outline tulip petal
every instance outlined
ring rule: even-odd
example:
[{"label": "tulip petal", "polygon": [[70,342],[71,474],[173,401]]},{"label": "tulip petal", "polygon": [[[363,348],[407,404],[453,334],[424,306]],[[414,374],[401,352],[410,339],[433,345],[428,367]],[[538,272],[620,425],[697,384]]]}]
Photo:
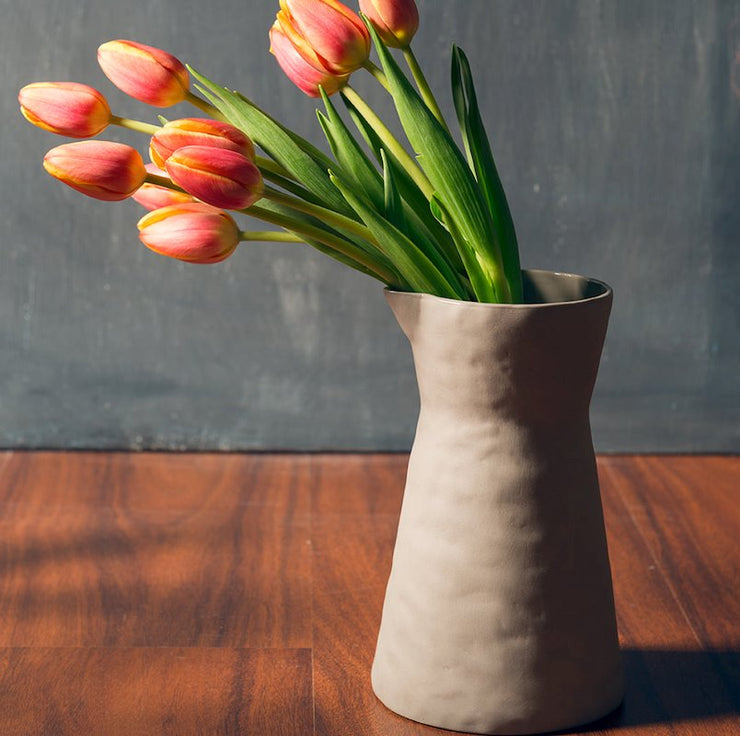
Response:
[{"label": "tulip petal", "polygon": [[372,23],[382,40],[389,46],[402,48],[408,46],[416,32],[419,24],[419,15],[415,0],[360,0],[360,10]]},{"label": "tulip petal", "polygon": [[31,123],[45,130],[61,135],[77,138],[88,138],[98,134],[109,125],[111,112],[105,97],[95,89],[83,84],[68,82],[41,82],[27,85],[20,90],[18,98],[23,116]]},{"label": "tulip petal", "polygon": [[173,105],[183,100],[189,88],[189,76],[184,66],[177,58],[162,50],[132,41],[118,40],[104,43],[98,48],[98,61],[103,71],[113,84],[130,96],[153,106],[166,107]]},{"label": "tulip petal", "polygon": [[[368,57],[370,49],[370,40],[367,30],[359,17],[346,6],[336,0],[281,0],[282,16],[288,15],[290,24],[321,59],[328,70],[340,74],[349,73],[360,67]],[[285,27],[286,34],[290,35],[291,31]]]},{"label": "tulip petal", "polygon": [[255,152],[253,143],[242,131],[227,123],[210,119],[186,118],[168,122],[153,136],[150,145],[150,156],[154,164],[162,168],[171,154],[179,149],[189,145],[201,145],[227,149],[235,151],[254,161]]},{"label": "tulip petal", "polygon": [[48,152],[44,159],[44,168],[53,176],[74,189],[94,198],[106,201],[119,201],[127,198],[142,185],[146,176],[146,172],[143,161],[137,151],[127,145],[105,141],[82,141],[59,146]]},{"label": "tulip petal", "polygon": [[[195,199],[187,193],[148,182],[144,182],[138,190],[132,195],[132,199],[150,211],[158,210],[169,206],[183,204],[195,203]],[[146,164],[145,168],[147,172],[169,180],[169,175],[154,164]]]},{"label": "tulip petal", "polygon": [[222,261],[233,253],[240,241],[239,229],[234,221],[227,213],[207,205],[195,203],[168,207],[149,213],[138,222],[140,240],[149,248],[157,253],[192,263],[208,264]]},{"label": "tulip petal", "polygon": [[334,75],[312,65],[299,51],[280,27],[273,26],[270,33],[271,50],[285,74],[306,94],[312,97],[319,97],[319,86],[323,87],[327,94],[333,94],[346,83],[349,75]]},{"label": "tulip petal", "polygon": [[258,168],[244,156],[234,151],[203,146],[186,146],[172,154],[166,164],[166,169],[173,181],[195,197],[211,205],[225,209],[245,209],[261,198],[263,190],[262,176]]}]

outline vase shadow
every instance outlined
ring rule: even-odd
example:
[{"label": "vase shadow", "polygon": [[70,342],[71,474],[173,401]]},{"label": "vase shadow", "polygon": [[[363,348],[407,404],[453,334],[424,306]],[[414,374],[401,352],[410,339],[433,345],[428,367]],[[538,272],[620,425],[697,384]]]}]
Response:
[{"label": "vase shadow", "polygon": [[625,695],[621,706],[604,718],[578,728],[555,732],[555,734],[574,734],[616,730],[628,727],[723,717],[740,714],[740,650],[720,649],[698,651],[663,649],[624,648],[622,652],[625,674]]}]

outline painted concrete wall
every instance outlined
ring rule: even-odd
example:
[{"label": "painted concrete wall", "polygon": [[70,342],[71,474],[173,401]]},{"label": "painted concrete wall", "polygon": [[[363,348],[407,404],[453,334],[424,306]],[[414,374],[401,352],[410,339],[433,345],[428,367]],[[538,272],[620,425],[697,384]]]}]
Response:
[{"label": "painted concrete wall", "polygon": [[[137,205],[93,202],[54,182],[39,166],[44,152],[60,141],[26,124],[17,112],[16,89],[31,80],[79,80],[104,89],[118,114],[151,118],[150,111],[113,89],[96,66],[95,49],[104,39],[131,38],[167,49],[227,85],[239,88],[301,133],[320,143],[313,101],[298,93],[267,53],[267,34],[278,2],[156,0],[142,3],[81,0],[0,0],[2,249],[0,264],[0,447],[347,449],[405,449],[412,441],[417,399],[410,354],[376,284],[299,245],[245,245],[231,260],[214,267],[187,266],[153,255],[137,242],[135,223],[141,213]],[[740,449],[738,284],[740,243],[740,1],[728,0],[428,0],[420,2],[422,25],[415,47],[447,112],[452,114],[448,78],[450,42],[466,49],[477,77],[480,99],[519,231],[523,265],[584,273],[611,282],[617,297],[593,409],[595,442],[600,451],[736,451]],[[391,114],[385,95],[368,77],[356,83],[379,109]],[[115,138],[146,148],[144,138],[115,132]]]}]

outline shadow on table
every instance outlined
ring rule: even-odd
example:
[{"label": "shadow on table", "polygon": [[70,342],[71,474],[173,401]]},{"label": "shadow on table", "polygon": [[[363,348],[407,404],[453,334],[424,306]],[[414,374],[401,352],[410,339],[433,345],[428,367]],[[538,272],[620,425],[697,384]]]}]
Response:
[{"label": "shadow on table", "polygon": [[717,650],[695,651],[627,648],[623,650],[625,677],[625,696],[622,705],[608,716],[581,728],[558,732],[562,734],[590,733],[598,730],[608,731],[633,726],[717,718],[740,713],[740,650]]}]

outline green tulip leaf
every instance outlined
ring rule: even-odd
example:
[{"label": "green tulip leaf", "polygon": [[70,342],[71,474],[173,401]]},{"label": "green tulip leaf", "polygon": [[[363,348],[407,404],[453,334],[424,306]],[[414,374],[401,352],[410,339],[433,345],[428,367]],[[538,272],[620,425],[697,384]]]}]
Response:
[{"label": "green tulip leaf", "polygon": [[486,273],[495,282],[495,291],[503,302],[510,301],[510,293],[503,267],[502,255],[498,247],[491,217],[477,183],[460,151],[449,134],[440,124],[401,70],[371,24],[365,21],[371,35],[389,84],[399,118],[410,143],[419,155],[419,163],[437,191],[446,203],[448,216],[454,224],[450,231],[454,238],[456,233],[476,251],[479,260],[487,263]]},{"label": "green tulip leaf", "polygon": [[342,170],[342,174],[346,179],[355,181],[377,209],[381,211],[383,204],[383,184],[380,174],[363,151],[349,130],[327,94],[320,88],[321,95],[326,109],[326,117],[319,113],[319,121],[323,128],[336,159]]},{"label": "green tulip leaf", "polygon": [[395,183],[393,172],[389,166],[385,149],[381,149],[381,155],[383,166],[384,198],[384,207],[385,217],[395,226],[403,232],[407,231],[407,224],[404,212],[403,202]]},{"label": "green tulip leaf", "polygon": [[430,203],[430,210],[442,225],[450,231],[457,246],[469,278],[471,286],[477,300],[481,302],[498,302],[496,291],[491,279],[485,274],[485,267],[475,250],[470,245],[458,229],[454,219],[440,197],[435,192]]},{"label": "green tulip leaf", "polygon": [[428,213],[429,202],[414,180],[391,152],[384,148],[382,142],[368,122],[356,108],[349,99],[342,95],[350,117],[378,161],[382,163],[381,151],[384,151],[388,165],[392,170],[396,185],[406,205],[406,217],[423,237],[434,243],[454,269],[462,269],[462,264],[450,234]]},{"label": "green tulip leaf", "polygon": [[309,215],[297,211],[285,205],[263,199],[244,212],[252,216],[280,226],[298,234],[313,246],[316,241],[323,246],[318,249],[330,255],[337,260],[359,270],[368,273],[390,285],[405,286],[406,282],[398,275],[398,271],[386,256],[372,244],[352,238]]},{"label": "green tulip leaf", "polygon": [[489,210],[493,224],[496,238],[501,250],[505,273],[515,302],[520,302],[522,298],[522,282],[517,240],[513,221],[500,177],[496,168],[492,151],[479,109],[472,75],[468,59],[462,49],[453,46],[451,75],[453,99],[469,164],[477,180]]},{"label": "green tulip leaf", "polygon": [[401,276],[410,286],[415,291],[458,299],[464,298],[442,275],[416,244],[375,210],[370,203],[363,199],[351,185],[335,173],[330,173],[331,180],[352,207],[361,217],[375,238],[379,247],[394,265]]}]

